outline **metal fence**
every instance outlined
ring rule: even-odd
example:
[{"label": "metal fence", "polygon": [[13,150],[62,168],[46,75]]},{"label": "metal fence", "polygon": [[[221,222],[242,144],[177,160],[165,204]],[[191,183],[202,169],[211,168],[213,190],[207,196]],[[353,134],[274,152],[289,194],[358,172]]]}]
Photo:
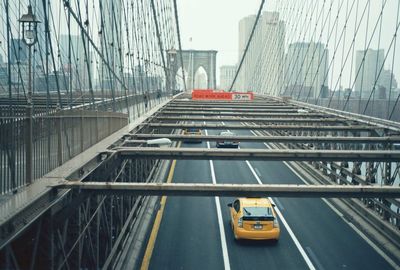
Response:
[{"label": "metal fence", "polygon": [[[123,113],[80,110],[48,111],[44,108],[39,107],[34,109],[33,126],[33,179],[39,178],[50,171],[121,128],[128,124],[128,115]],[[0,193],[3,194],[14,191],[26,184],[25,151],[26,153],[25,140],[27,126],[26,111],[25,106],[0,106]]]}]

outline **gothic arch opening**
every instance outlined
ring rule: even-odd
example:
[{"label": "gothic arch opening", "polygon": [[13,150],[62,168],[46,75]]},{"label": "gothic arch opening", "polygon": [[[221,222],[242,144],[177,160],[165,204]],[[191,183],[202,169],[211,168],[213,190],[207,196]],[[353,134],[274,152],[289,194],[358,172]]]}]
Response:
[{"label": "gothic arch opening", "polygon": [[[181,75],[182,65],[185,72],[186,86],[189,90],[197,87],[216,89],[216,57],[217,51],[213,50],[181,50],[183,51],[169,50],[167,56],[167,62],[172,72],[171,77],[172,81],[170,87],[172,89],[184,89],[180,84],[183,84],[183,80]],[[176,81],[174,74],[179,74],[179,75]]]},{"label": "gothic arch opening", "polygon": [[202,65],[195,71],[194,79],[194,83],[193,84],[195,89],[207,89],[208,87],[208,77],[207,72]]}]

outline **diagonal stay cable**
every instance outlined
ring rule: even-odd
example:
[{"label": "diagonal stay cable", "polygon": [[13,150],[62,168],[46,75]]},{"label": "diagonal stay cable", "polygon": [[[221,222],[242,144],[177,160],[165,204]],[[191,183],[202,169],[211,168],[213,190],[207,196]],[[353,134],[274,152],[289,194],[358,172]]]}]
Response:
[{"label": "diagonal stay cable", "polygon": [[[184,66],[183,61],[182,50],[181,41],[180,30],[178,17],[178,13],[176,0],[174,0],[174,10],[176,26],[177,30],[178,40],[179,51],[181,52],[180,55],[180,59],[182,67]],[[184,88],[185,92],[187,90],[185,76],[185,72],[183,68],[182,68],[182,72]]]},{"label": "diagonal stay cable", "polygon": [[79,26],[82,31],[82,32],[88,39],[88,40],[93,47],[93,48],[97,53],[100,57],[104,63],[105,63],[109,70],[112,74],[123,87],[126,88],[126,85],[110,66],[108,61],[104,58],[104,54],[103,56],[100,51],[89,34],[86,30],[82,23],[77,16],[68,3],[68,2],[65,1],[64,3],[64,7],[70,12],[72,16],[75,20]]},{"label": "diagonal stay cable", "polygon": [[262,0],[258,11],[256,19],[252,28],[252,30],[247,43],[246,46],[245,50],[243,54],[239,65],[234,78],[229,89],[229,92],[231,92],[235,82],[237,78],[243,63],[247,53],[249,47],[254,33],[262,11],[265,1],[266,0]]}]

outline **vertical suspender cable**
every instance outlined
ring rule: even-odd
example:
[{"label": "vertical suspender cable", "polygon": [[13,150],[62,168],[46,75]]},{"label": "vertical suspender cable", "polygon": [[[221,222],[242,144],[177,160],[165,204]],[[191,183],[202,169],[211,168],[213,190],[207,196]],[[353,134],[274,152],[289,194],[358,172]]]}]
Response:
[{"label": "vertical suspender cable", "polygon": [[[176,0],[174,0],[174,8],[175,20],[177,32],[178,42],[180,58],[182,70],[183,79],[184,87],[185,92],[187,89],[185,75],[183,60],[182,49],[181,42],[180,29],[178,17],[178,12]],[[173,79],[175,79],[174,77]]]}]

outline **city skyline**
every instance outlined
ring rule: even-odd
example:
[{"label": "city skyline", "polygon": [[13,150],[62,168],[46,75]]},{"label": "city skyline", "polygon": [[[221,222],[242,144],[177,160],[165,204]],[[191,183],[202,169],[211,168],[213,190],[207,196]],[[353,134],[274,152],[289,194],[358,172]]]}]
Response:
[{"label": "city skyline", "polygon": [[[218,70],[221,65],[236,65],[239,57],[238,24],[241,19],[248,16],[255,16],[261,1],[251,0],[245,2],[223,0],[217,1],[205,0],[200,2],[192,1],[184,1],[178,2],[181,28],[182,44],[183,48],[202,49],[210,49],[211,46],[218,51]],[[314,29],[310,28],[309,33],[305,34],[304,28],[298,27],[295,33],[296,22],[289,17],[282,19],[290,22],[291,35],[286,35],[285,48],[286,52],[290,43],[299,42],[317,42],[328,44],[328,49],[331,53],[328,66],[334,67],[330,73],[328,85],[333,88],[339,81],[344,89],[350,87],[354,78],[354,57],[352,50],[363,50],[368,44],[371,49],[383,48],[387,52],[396,24],[396,18],[397,2],[393,0],[388,0],[385,6],[385,15],[381,24],[388,26],[381,33],[378,41],[378,30],[371,42],[365,37],[371,35],[374,26],[369,27],[367,33],[365,19],[358,25],[354,20],[356,16],[351,16],[351,20],[347,21],[346,35],[342,35],[342,40],[346,40],[347,44],[343,51],[343,42],[335,42],[335,31],[324,31],[320,38],[321,28]],[[331,28],[334,21],[334,16],[338,15],[337,29],[342,29],[346,21],[345,7],[341,7],[341,13],[338,5],[330,6],[328,1],[324,8],[326,14],[331,7]],[[369,21],[376,21],[380,14],[381,4],[376,1],[371,1],[369,8]],[[265,4],[264,10],[273,11],[280,8],[280,1],[273,0]],[[400,65],[391,66],[391,61],[387,61],[384,69],[392,69],[396,78],[400,78]],[[218,11],[229,5],[229,13],[224,14],[223,21]],[[399,59],[400,43],[397,41],[395,59]],[[360,29],[353,46],[352,41],[356,27]],[[393,46],[387,58],[393,60]],[[207,6],[214,5],[216,8],[209,12]],[[360,1],[359,8],[364,8],[365,1]],[[336,41],[340,38],[340,31],[336,35]],[[207,21],[203,19],[203,14],[207,14]],[[306,12],[297,22],[305,18]],[[348,59],[345,64],[341,59]],[[318,27],[324,24],[321,20]],[[310,21],[312,26],[316,21]],[[330,42],[326,41],[330,35]],[[341,72],[341,65],[345,65]],[[330,62],[334,56],[334,62]]]}]

